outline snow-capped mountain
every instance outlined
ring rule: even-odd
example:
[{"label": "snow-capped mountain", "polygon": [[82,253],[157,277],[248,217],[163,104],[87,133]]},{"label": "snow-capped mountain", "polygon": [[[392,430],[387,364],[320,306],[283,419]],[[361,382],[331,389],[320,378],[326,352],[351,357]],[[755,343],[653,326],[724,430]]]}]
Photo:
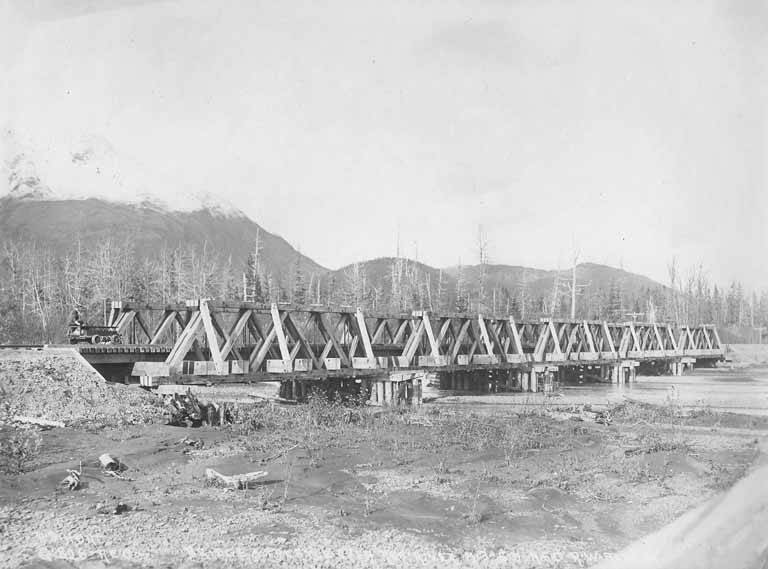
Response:
[{"label": "snow-capped mountain", "polygon": [[90,136],[79,139],[69,148],[46,149],[29,142],[22,142],[10,134],[4,142],[3,178],[8,182],[0,185],[0,197],[6,196],[28,200],[82,200],[92,198],[170,211],[189,212],[203,210],[222,216],[244,216],[240,209],[219,196],[207,191],[185,191],[183,181],[175,179],[171,174],[119,154],[107,139],[99,136]]},{"label": "snow-capped mountain", "polygon": [[83,139],[66,151],[50,151],[6,137],[3,162],[0,180],[0,244],[5,240],[33,241],[65,255],[76,242],[89,246],[102,244],[109,239],[122,246],[128,242],[137,256],[150,256],[164,248],[191,247],[200,250],[204,247],[225,259],[230,257],[235,265],[244,265],[258,238],[264,271],[287,276],[298,258],[307,273],[322,274],[327,270],[300,253],[281,237],[268,232],[233,205],[209,192],[186,193],[181,189],[183,181],[172,179],[169,175],[120,156],[104,138],[95,137]]}]

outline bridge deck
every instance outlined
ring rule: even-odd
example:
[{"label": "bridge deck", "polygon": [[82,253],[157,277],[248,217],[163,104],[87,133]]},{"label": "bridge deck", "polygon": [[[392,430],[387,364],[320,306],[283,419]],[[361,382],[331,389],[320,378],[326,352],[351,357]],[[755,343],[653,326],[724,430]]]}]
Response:
[{"label": "bridge deck", "polygon": [[[129,353],[135,376],[164,377],[195,376],[303,377],[308,379],[336,376],[354,377],[358,372],[386,374],[396,370],[430,369],[445,372],[477,369],[524,369],[586,365],[628,366],[643,361],[679,361],[684,358],[721,359],[725,353],[714,325],[677,326],[667,323],[613,322],[594,320],[545,319],[517,322],[512,316],[416,311],[405,313],[365,313],[359,309],[229,303],[198,300],[169,306],[147,306],[113,302],[108,323],[133,343],[129,346],[82,346],[81,351],[86,358]],[[144,360],[134,359],[143,353],[152,354]]]}]

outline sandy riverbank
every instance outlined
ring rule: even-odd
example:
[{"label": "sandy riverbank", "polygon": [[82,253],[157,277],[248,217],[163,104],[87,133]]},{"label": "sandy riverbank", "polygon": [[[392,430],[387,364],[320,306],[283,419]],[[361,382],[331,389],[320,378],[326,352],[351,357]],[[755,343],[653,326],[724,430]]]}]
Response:
[{"label": "sandy riverbank", "polygon": [[[0,474],[0,566],[94,567],[98,566],[231,567],[583,567],[607,558],[638,538],[657,530],[739,480],[758,456],[757,441],[768,432],[768,418],[701,409],[693,411],[669,403],[653,406],[634,402],[606,401],[610,424],[576,420],[570,401],[541,403],[519,395],[515,405],[446,402],[427,404],[416,410],[387,410],[330,404],[317,399],[308,405],[281,407],[267,403],[240,409],[236,424],[220,427],[182,428],[159,424],[106,426],[100,423],[41,432],[41,447],[23,466],[23,471]],[[208,467],[228,475],[259,470],[269,473],[252,489],[232,490],[207,484],[204,474]],[[106,451],[119,458],[127,467],[119,479],[101,472],[97,458]],[[82,460],[83,485],[70,492],[59,485],[68,468],[78,468]],[[125,512],[113,514],[118,503],[126,505]]]}]

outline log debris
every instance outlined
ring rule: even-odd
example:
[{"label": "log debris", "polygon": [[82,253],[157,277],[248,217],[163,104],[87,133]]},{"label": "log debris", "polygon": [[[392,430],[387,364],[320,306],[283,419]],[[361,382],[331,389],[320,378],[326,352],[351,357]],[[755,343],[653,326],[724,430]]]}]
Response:
[{"label": "log debris", "polygon": [[66,470],[68,474],[60,483],[61,485],[65,485],[69,491],[78,489],[80,486],[80,481],[82,474],[82,464],[81,462],[79,470],[69,469]]},{"label": "log debris", "polygon": [[29,424],[45,428],[45,429],[56,428],[64,428],[65,424],[61,421],[49,420],[44,418],[40,418],[17,415],[13,417],[13,422],[25,424]]},{"label": "log debris", "polygon": [[224,487],[236,489],[246,489],[252,487],[256,481],[268,475],[267,471],[257,471],[245,474],[231,475],[231,476],[222,474],[211,468],[205,470],[206,479],[209,483],[213,483]]}]

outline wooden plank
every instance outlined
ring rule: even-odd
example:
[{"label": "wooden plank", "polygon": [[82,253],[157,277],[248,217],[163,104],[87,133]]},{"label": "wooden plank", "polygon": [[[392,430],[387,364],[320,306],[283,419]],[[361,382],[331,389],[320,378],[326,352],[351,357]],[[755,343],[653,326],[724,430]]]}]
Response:
[{"label": "wooden plank", "polygon": [[553,321],[549,319],[547,327],[551,333],[555,348],[554,354],[561,356],[563,355],[562,350],[560,346],[559,337],[555,328]]},{"label": "wooden plank", "polygon": [[427,312],[423,312],[421,317],[431,350],[431,356],[439,356],[440,354],[439,348],[437,343],[436,338],[432,329],[431,323]]},{"label": "wooden plank", "polygon": [[547,325],[539,325],[538,336],[537,341],[534,350],[534,360],[538,362],[542,362],[545,358],[544,354],[549,337],[549,329]]},{"label": "wooden plank", "polygon": [[508,321],[509,327],[512,334],[514,347],[515,347],[515,352],[519,354],[524,354],[524,350],[522,344],[521,337],[518,330],[513,316],[509,316]]},{"label": "wooden plank", "polygon": [[226,373],[224,361],[222,357],[218,338],[212,322],[211,314],[206,300],[200,300],[199,307],[199,312],[201,316],[208,345],[217,374],[222,374]]},{"label": "wooden plank", "polygon": [[229,355],[235,343],[242,333],[251,317],[252,312],[248,310],[244,310],[240,314],[237,320],[231,329],[227,339],[222,348],[221,351],[222,358],[226,359]]},{"label": "wooden plank", "polygon": [[362,340],[365,353],[367,358],[372,359],[376,359],[373,351],[371,342],[364,316],[361,310],[358,308],[355,314],[356,318],[357,328]]},{"label": "wooden plank", "polygon": [[492,355],[494,352],[494,348],[493,344],[490,339],[485,323],[484,319],[482,315],[478,315],[477,320],[478,325],[483,346],[487,354]]},{"label": "wooden plank", "polygon": [[654,335],[658,344],[659,349],[664,353],[665,347],[662,337],[657,325],[654,323],[653,325],[653,329]]},{"label": "wooden plank", "polygon": [[439,348],[442,345],[447,334],[450,329],[451,325],[451,318],[445,318],[441,326],[436,340]]},{"label": "wooden plank", "polygon": [[397,330],[393,339],[393,344],[397,344],[401,343],[406,332],[408,328],[411,323],[410,319],[402,320],[398,326]]},{"label": "wooden plank", "polygon": [[642,347],[637,335],[634,323],[630,322],[628,325],[630,333],[631,338],[633,342],[634,350],[630,349],[629,351],[642,351]]},{"label": "wooden plank", "polygon": [[155,330],[149,343],[152,345],[156,345],[160,343],[164,336],[176,321],[176,313],[171,311],[167,311],[158,326]]},{"label": "wooden plank", "polygon": [[720,350],[722,350],[722,343],[720,339],[719,334],[716,327],[714,326],[713,325],[712,329],[714,340],[716,345],[715,349]]},{"label": "wooden plank", "polygon": [[589,327],[589,323],[584,319],[583,324],[584,334],[587,341],[587,346],[590,352],[595,354],[596,350],[594,339],[591,331]]},{"label": "wooden plank", "polygon": [[170,374],[170,366],[164,362],[135,362],[131,372],[131,376],[145,376],[168,377]]},{"label": "wooden plank", "polygon": [[318,327],[326,339],[331,341],[336,352],[344,367],[352,367],[349,359],[336,335],[335,331],[328,321],[328,315],[325,313],[321,313],[318,318]]},{"label": "wooden plank", "polygon": [[492,345],[497,347],[500,354],[505,355],[507,354],[500,339],[498,335],[496,327],[494,322],[488,322],[486,327],[487,333],[491,341]]},{"label": "wooden plank", "polygon": [[452,348],[451,353],[449,364],[452,364],[457,361],[457,357],[461,348],[463,344],[464,339],[471,324],[471,321],[468,319],[463,321],[455,338],[455,341]]},{"label": "wooden plank", "polygon": [[149,326],[144,322],[144,319],[140,312],[136,312],[135,321],[138,323],[141,330],[144,334],[147,339],[145,343],[150,343],[152,336],[149,330]]},{"label": "wooden plank", "polygon": [[118,335],[126,336],[127,329],[128,325],[132,322],[136,315],[136,311],[131,310],[129,311],[125,311],[121,313],[115,325]]},{"label": "wooden plank", "polygon": [[570,353],[574,353],[574,345],[578,336],[580,329],[578,325],[573,325],[568,338],[568,341],[566,345],[565,354],[570,357]]},{"label": "wooden plank", "polygon": [[402,356],[406,358],[409,366],[411,365],[415,354],[418,348],[425,331],[424,320],[419,320],[414,333],[410,337],[403,350]]},{"label": "wooden plank", "polygon": [[685,329],[689,342],[690,348],[693,349],[698,348],[693,335],[689,326],[686,326]]},{"label": "wooden plank", "polygon": [[383,332],[387,330],[387,322],[384,318],[377,321],[377,322],[374,328],[374,333],[371,339],[371,343],[374,344],[378,343]]},{"label": "wooden plank", "polygon": [[219,315],[215,312],[210,312],[211,322],[215,331],[223,341],[225,345],[229,340],[230,336],[224,329],[219,321]]},{"label": "wooden plank", "polygon": [[117,308],[113,302],[110,308],[109,315],[107,321],[107,326],[114,327],[117,319],[120,313],[118,306]]},{"label": "wooden plank", "polygon": [[173,369],[177,368],[181,363],[193,344],[196,336],[202,323],[201,319],[200,312],[195,312],[191,317],[165,361]]},{"label": "wooden plank", "polygon": [[[603,333],[604,339],[609,350],[612,354],[616,354],[616,350],[613,338],[607,320],[602,322]],[[601,351],[609,351],[604,349]]]},{"label": "wooden plank", "polygon": [[309,360],[315,369],[321,369],[321,363],[313,352],[311,344],[308,341],[304,333],[295,323],[289,312],[285,319],[286,326],[289,327],[291,334],[295,336],[298,340],[297,345],[301,345],[309,358]]},{"label": "wooden plank", "polygon": [[509,354],[509,349],[512,343],[512,339],[508,329],[508,323],[503,319],[495,322],[493,326],[495,334],[495,337],[499,339],[499,345],[501,346],[500,353],[505,354]]},{"label": "wooden plank", "polygon": [[267,356],[277,335],[276,329],[273,324],[270,324],[268,331],[262,340],[260,345],[255,346],[249,357],[249,368],[255,372],[259,370]]},{"label": "wooden plank", "polygon": [[276,303],[273,303],[271,309],[271,313],[273,325],[276,335],[281,356],[286,366],[290,364],[292,360],[287,344],[285,333],[283,329],[281,316]]}]

